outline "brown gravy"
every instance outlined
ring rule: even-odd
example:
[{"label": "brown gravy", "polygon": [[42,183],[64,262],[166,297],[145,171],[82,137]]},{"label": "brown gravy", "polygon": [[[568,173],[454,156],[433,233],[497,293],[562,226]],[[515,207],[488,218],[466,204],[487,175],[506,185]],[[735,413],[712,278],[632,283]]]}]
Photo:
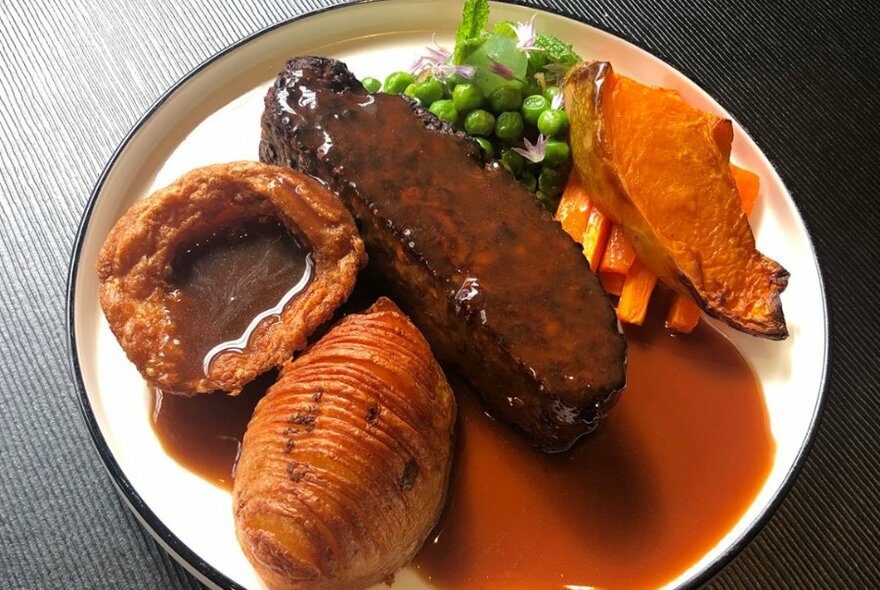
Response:
[{"label": "brown gravy", "polygon": [[667,335],[656,311],[643,328],[627,327],[629,385],[599,431],[566,455],[548,456],[534,452],[504,426],[489,419],[470,396],[460,396],[458,462],[444,518],[415,560],[422,575],[440,588],[471,589],[503,588],[560,589],[567,585],[602,588],[654,588],[674,579],[700,558],[728,532],[752,502],[769,474],[775,451],[761,389],[748,365],[730,342],[703,321],[689,337]]},{"label": "brown gravy", "polygon": [[239,396],[231,396],[220,393],[187,397],[164,393],[150,386],[153,428],[167,453],[179,463],[203,478],[231,492],[235,466],[239,453],[243,436],[256,404],[276,378],[277,371],[270,371],[244,387]]},{"label": "brown gravy", "polygon": [[[445,515],[414,561],[423,577],[441,589],[513,588],[562,589],[565,585],[607,588],[657,587],[675,578],[695,562],[731,529],[757,494],[771,468],[775,451],[761,389],[747,364],[729,341],[704,322],[686,338],[667,335],[663,326],[656,303],[644,328],[627,328],[629,386],[601,428],[567,454],[547,455],[534,451],[507,427],[486,416],[481,405],[454,379],[459,406],[456,460]],[[184,466],[229,490],[235,457],[246,422],[268,381],[247,388],[238,399],[220,395],[185,398],[166,396],[156,408],[153,425],[166,451]]]},{"label": "brown gravy", "polygon": [[252,221],[237,227],[225,228],[179,251],[174,261],[171,281],[177,289],[177,297],[170,306],[171,317],[177,327],[176,336],[187,351],[188,365],[183,369],[195,380],[204,376],[211,359],[223,350],[243,348],[256,325],[273,315],[277,315],[291,298],[304,289],[312,275],[309,254],[279,221]]}]

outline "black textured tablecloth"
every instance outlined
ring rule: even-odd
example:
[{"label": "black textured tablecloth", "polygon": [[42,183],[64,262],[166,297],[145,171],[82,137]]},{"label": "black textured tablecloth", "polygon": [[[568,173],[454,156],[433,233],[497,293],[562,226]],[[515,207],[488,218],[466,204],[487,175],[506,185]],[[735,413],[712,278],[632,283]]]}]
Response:
[{"label": "black textured tablecloth", "polygon": [[[65,2],[0,0],[0,322],[0,376],[0,588],[197,588],[197,584],[145,533],[114,491],[81,419],[67,357],[65,287],[74,235],[90,191],[107,159],[130,127],[160,94],[195,65],[242,37],[295,14],[338,2],[307,0],[184,0],[164,2],[73,0]],[[832,321],[832,365],[827,404],[816,443],[797,482],[771,521],[741,555],[709,583],[714,588],[880,588],[880,494],[878,329],[880,170],[880,10],[876,2],[828,2],[597,0],[589,2],[529,2],[537,6],[554,6],[636,42],[695,79],[738,119],[777,167],[809,226],[824,274]]]}]

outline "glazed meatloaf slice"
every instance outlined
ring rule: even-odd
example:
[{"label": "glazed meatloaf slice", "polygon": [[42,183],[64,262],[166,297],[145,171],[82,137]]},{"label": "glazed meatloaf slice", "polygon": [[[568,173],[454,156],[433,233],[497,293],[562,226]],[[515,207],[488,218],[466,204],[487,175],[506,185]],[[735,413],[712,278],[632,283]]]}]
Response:
[{"label": "glazed meatloaf slice", "polygon": [[477,144],[401,96],[368,93],[342,62],[319,57],[298,57],[290,59],[265,98],[260,156],[263,161],[292,167],[321,179],[339,195],[358,222],[374,272],[385,280],[392,295],[425,335],[442,361],[456,368],[484,398],[493,415],[519,428],[537,448],[550,452],[567,450],[580,436],[593,430],[625,385],[625,345],[612,306],[580,251],[527,190],[497,164],[486,163]]}]

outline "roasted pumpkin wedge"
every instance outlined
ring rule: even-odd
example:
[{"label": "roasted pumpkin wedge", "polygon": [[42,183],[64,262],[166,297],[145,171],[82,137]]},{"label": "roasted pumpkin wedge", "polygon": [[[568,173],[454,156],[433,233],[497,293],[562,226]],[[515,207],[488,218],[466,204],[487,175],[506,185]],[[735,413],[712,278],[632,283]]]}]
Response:
[{"label": "roasted pumpkin wedge", "polygon": [[779,264],[758,251],[729,166],[733,129],[730,121],[689,106],[675,92],[643,85],[615,73],[608,62],[579,63],[569,74],[564,85],[565,104],[571,123],[570,135],[575,166],[583,184],[599,209],[625,230],[641,262],[674,290],[691,295],[707,313],[742,331],[772,339],[783,339],[788,335],[780,299],[788,280],[788,272]]}]

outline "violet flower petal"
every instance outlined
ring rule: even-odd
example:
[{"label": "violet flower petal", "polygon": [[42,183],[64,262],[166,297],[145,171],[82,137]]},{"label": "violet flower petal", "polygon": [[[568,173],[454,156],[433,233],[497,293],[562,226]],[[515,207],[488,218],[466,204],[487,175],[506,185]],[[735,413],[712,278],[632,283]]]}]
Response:
[{"label": "violet flower petal", "polygon": [[451,64],[444,63],[435,65],[432,68],[432,72],[435,78],[441,81],[445,81],[454,75],[457,75],[465,79],[470,80],[474,78],[476,71],[473,66],[465,65],[456,66]]},{"label": "violet flower petal", "polygon": [[517,38],[517,48],[526,52],[527,55],[529,51],[540,51],[543,49],[535,45],[537,39],[537,35],[534,24],[537,13],[535,13],[526,23],[518,22],[513,25],[514,32]]},{"label": "violet flower petal", "polygon": [[427,69],[432,69],[448,61],[451,56],[451,52],[437,44],[435,37],[432,37],[433,47],[427,45],[425,48],[426,53],[418,57],[409,68],[409,72],[415,76]]},{"label": "violet flower petal", "polygon": [[490,71],[503,77],[508,80],[511,80],[515,78],[515,72],[504,64],[489,56],[490,63],[491,61]]},{"label": "violet flower petal", "polygon": [[513,150],[514,151],[533,163],[539,163],[543,161],[545,156],[546,138],[543,134],[539,134],[538,138],[534,144],[531,143],[528,138],[524,138],[524,142],[525,148],[514,147]]}]

